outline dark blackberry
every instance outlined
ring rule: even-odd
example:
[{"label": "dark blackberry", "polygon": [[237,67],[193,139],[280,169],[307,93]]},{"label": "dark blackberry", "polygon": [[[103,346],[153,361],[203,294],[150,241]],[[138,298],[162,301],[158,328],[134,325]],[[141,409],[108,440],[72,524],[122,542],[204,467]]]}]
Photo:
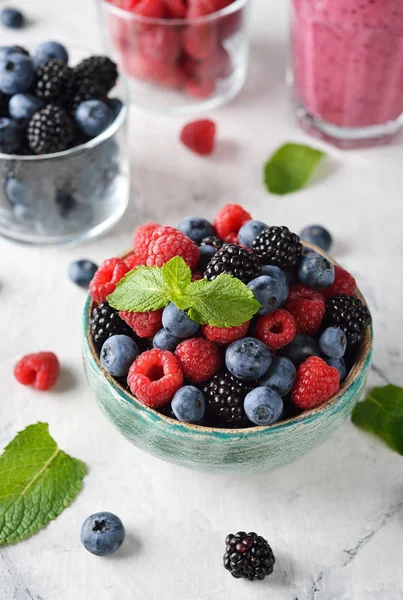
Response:
[{"label": "dark blackberry", "polygon": [[202,390],[205,396],[207,404],[206,409],[208,421],[213,425],[217,426],[248,427],[253,426],[246,416],[243,407],[243,402],[245,397],[253,388],[252,384],[235,378],[230,372],[226,371],[218,374],[204,384]]},{"label": "dark blackberry", "polygon": [[204,237],[200,245],[208,245],[213,247],[218,250],[221,249],[224,244],[224,241],[219,238],[218,236],[212,236],[208,237]]},{"label": "dark blackberry", "polygon": [[253,532],[247,533],[242,531],[235,534],[229,534],[225,540],[226,546],[226,551],[223,558],[224,566],[236,579],[244,578],[250,581],[261,580],[272,573],[275,562],[275,558],[271,548],[266,540],[262,537]]},{"label": "dark blackberry", "polygon": [[60,107],[50,104],[33,115],[27,129],[27,135],[29,146],[34,154],[47,154],[62,151],[70,147],[73,141],[75,133],[75,129],[73,123],[65,111]]},{"label": "dark blackberry", "polygon": [[203,277],[211,281],[219,275],[223,273],[231,275],[246,283],[257,277],[261,274],[261,266],[256,256],[238,245],[232,244],[224,244],[222,248],[215,254],[208,265]]},{"label": "dark blackberry", "polygon": [[71,100],[72,110],[75,111],[77,107],[81,102],[92,99],[97,99],[104,100],[111,89],[115,86],[118,76],[118,72],[116,64],[109,58],[105,56],[92,56],[80,62],[74,69],[74,88]]},{"label": "dark blackberry", "polygon": [[326,311],[324,321],[326,327],[332,326],[340,328],[346,334],[348,343],[351,347],[360,344],[363,339],[363,332],[370,324],[372,319],[368,308],[357,298],[350,296],[340,295],[327,300],[326,305]]},{"label": "dark blackberry", "polygon": [[253,242],[253,251],[264,264],[269,264],[284,268],[293,266],[298,263],[302,253],[302,247],[299,236],[289,231],[288,227],[282,226],[273,226],[259,234]]},{"label": "dark blackberry", "polygon": [[62,103],[67,94],[71,85],[73,70],[60,60],[56,59],[49,59],[40,65],[37,70],[37,77],[35,94],[39,97],[50,103]]},{"label": "dark blackberry", "polygon": [[113,335],[120,334],[128,335],[134,339],[134,333],[131,329],[119,316],[118,312],[106,302],[104,302],[93,308],[90,320],[90,330],[94,343],[99,353],[104,342]]}]

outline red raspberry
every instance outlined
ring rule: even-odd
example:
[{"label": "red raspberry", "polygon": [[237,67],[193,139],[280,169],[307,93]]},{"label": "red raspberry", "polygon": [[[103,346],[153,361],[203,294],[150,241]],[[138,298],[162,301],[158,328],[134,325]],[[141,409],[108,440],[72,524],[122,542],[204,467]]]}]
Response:
[{"label": "red raspberry", "polygon": [[134,6],[133,11],[137,14],[145,17],[154,18],[163,18],[165,15],[164,5],[162,0],[141,0]]},{"label": "red raspberry", "polygon": [[200,120],[189,123],[183,127],[180,138],[183,144],[192,151],[201,155],[208,155],[213,152],[215,144],[216,126],[214,122],[205,118],[204,120]]},{"label": "red raspberry", "polygon": [[295,383],[291,393],[291,399],[296,406],[304,410],[310,409],[319,406],[328,400],[337,393],[340,387],[340,375],[338,370],[334,367],[328,366],[324,360],[315,356],[310,357],[298,367]]},{"label": "red raspberry", "polygon": [[111,294],[115,289],[117,284],[129,270],[129,268],[121,258],[111,258],[102,262],[95,274],[90,284],[89,289],[90,294],[93,300],[99,303],[104,302],[109,294]]},{"label": "red raspberry", "polygon": [[251,321],[247,321],[247,322],[239,326],[227,328],[223,328],[215,327],[208,325],[202,325],[202,331],[203,335],[209,340],[221,344],[228,344],[245,336],[248,330]]},{"label": "red raspberry", "polygon": [[23,357],[16,365],[14,369],[14,375],[19,382],[24,385],[33,385],[35,389],[42,391],[50,390],[55,384],[60,372],[60,367],[58,359],[53,352],[38,352],[40,353],[29,354]]},{"label": "red raspberry", "polygon": [[203,99],[211,96],[215,90],[215,81],[207,81],[201,82],[193,81],[193,79],[189,79],[186,83],[185,88],[185,92],[190,96]]},{"label": "red raspberry", "polygon": [[211,378],[220,368],[222,361],[222,356],[220,348],[215,344],[208,340],[200,337],[201,338],[193,338],[185,340],[178,345],[175,351],[175,355],[178,359],[181,365],[185,377],[194,382],[204,382]]},{"label": "red raspberry", "polygon": [[256,337],[262,341],[272,350],[277,350],[284,347],[292,341],[296,335],[297,331],[296,323],[293,316],[284,309],[280,309],[272,313],[261,317],[257,320],[256,327]]},{"label": "red raspberry", "polygon": [[[228,243],[237,244],[238,244],[238,236],[236,233],[232,232],[226,236],[224,241]],[[246,248],[244,249],[247,249],[249,251],[251,250]]]},{"label": "red raspberry", "polygon": [[314,335],[318,330],[322,322],[325,312],[325,300],[322,293],[309,288],[301,284],[295,284],[290,287],[289,296],[285,306],[286,310],[294,317],[298,332],[309,335]]},{"label": "red raspberry", "polygon": [[323,290],[322,291],[326,299],[340,295],[345,295],[350,296],[355,294],[357,287],[356,281],[352,275],[341,267],[335,264],[335,276],[334,283],[329,287]]},{"label": "red raspberry", "polygon": [[192,274],[192,282],[195,281],[197,281],[203,279],[203,274],[197,271]]},{"label": "red raspberry", "polygon": [[132,253],[124,259],[125,264],[126,264],[129,269],[129,270],[133,270],[139,266],[143,266],[146,265],[146,256],[140,256],[135,253]]},{"label": "red raspberry", "polygon": [[142,225],[137,228],[134,234],[133,243],[133,248],[137,255],[143,256],[147,256],[149,246],[153,232],[161,226],[159,224],[150,222]]},{"label": "red raspberry", "polygon": [[187,18],[197,18],[205,16],[214,12],[217,10],[217,4],[216,0],[188,0],[188,5]]},{"label": "red raspberry", "polygon": [[215,24],[206,23],[208,24],[194,25],[187,26],[182,33],[182,43],[183,49],[189,56],[202,61],[215,54],[218,44],[217,30]]},{"label": "red raspberry", "polygon": [[181,49],[180,37],[179,34],[174,27],[162,26],[152,26],[143,33],[138,39],[137,45],[138,49],[141,53],[159,61],[164,61],[168,63],[173,63],[179,56]]},{"label": "red raspberry", "polygon": [[221,46],[217,46],[213,54],[204,60],[200,61],[195,59],[190,56],[186,55],[182,58],[181,63],[183,69],[188,77],[189,77],[200,83],[205,82],[213,82],[218,78],[224,78],[230,76],[232,71],[231,59],[229,53]]},{"label": "red raspberry", "polygon": [[162,327],[162,309],[141,313],[139,312],[119,311],[120,318],[124,320],[131,329],[141,338],[153,337]]},{"label": "red raspberry", "polygon": [[133,53],[127,53],[123,58],[122,68],[130,76],[140,80],[159,82],[163,81],[171,75],[173,69],[172,65],[164,61],[157,60],[139,52]]},{"label": "red raspberry", "polygon": [[178,360],[171,352],[158,349],[152,349],[141,354],[134,362],[131,366],[128,373],[127,382],[133,395],[137,397],[141,402],[147,406],[154,408],[162,406],[171,400],[183,383],[183,374]]},{"label": "red raspberry", "polygon": [[252,219],[251,215],[239,205],[235,204],[227,204],[219,210],[214,220],[214,226],[220,238],[225,239],[230,234],[237,234],[244,223]]},{"label": "red raspberry", "polygon": [[181,19],[186,17],[187,8],[183,0],[164,0],[165,11],[167,18],[177,19]]},{"label": "red raspberry", "polygon": [[165,226],[156,229],[152,237],[148,251],[147,266],[155,265],[160,267],[176,256],[180,256],[193,271],[199,263],[200,255],[200,251],[196,244],[180,231],[171,227]]}]

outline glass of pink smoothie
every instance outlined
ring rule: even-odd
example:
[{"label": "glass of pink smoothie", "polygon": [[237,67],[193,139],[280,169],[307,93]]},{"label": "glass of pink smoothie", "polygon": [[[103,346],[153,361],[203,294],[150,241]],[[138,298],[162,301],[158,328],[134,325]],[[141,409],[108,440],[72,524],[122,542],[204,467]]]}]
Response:
[{"label": "glass of pink smoothie", "polygon": [[388,142],[403,126],[403,0],[293,0],[292,29],[291,35],[294,93],[298,119],[305,130],[342,148],[354,148]]}]

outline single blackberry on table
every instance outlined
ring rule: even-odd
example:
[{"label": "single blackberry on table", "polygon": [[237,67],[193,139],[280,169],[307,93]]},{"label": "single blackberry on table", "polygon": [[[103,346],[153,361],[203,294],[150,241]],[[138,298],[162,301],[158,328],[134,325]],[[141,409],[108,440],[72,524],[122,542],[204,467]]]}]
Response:
[{"label": "single blackberry on table", "polygon": [[208,245],[218,250],[221,249],[224,244],[224,241],[217,236],[204,237],[200,245],[202,246],[204,245]]},{"label": "single blackberry on table", "polygon": [[111,307],[107,302],[103,302],[93,308],[90,320],[90,329],[93,340],[98,352],[101,350],[103,343],[113,335],[120,334],[128,335],[133,338],[134,334],[130,327],[119,317],[118,311]]},{"label": "single blackberry on table", "polygon": [[302,254],[302,246],[298,235],[289,231],[288,227],[282,226],[272,226],[258,235],[253,242],[252,246],[253,251],[264,264],[269,264],[277,266],[281,268],[291,267],[297,264]]},{"label": "single blackberry on table", "polygon": [[202,388],[207,403],[206,410],[208,419],[213,425],[239,427],[252,426],[244,411],[243,404],[245,396],[253,389],[253,385],[249,382],[239,380],[226,370],[225,372],[216,374],[213,378],[206,382]]},{"label": "single blackberry on table", "polygon": [[59,103],[63,101],[70,91],[73,74],[73,70],[62,61],[57,59],[49,59],[40,65],[37,70],[37,76],[35,94],[47,102],[52,103]]},{"label": "single blackberry on table", "polygon": [[222,248],[217,252],[208,265],[203,277],[209,280],[213,280],[219,275],[225,273],[235,277],[246,283],[258,277],[261,273],[261,266],[256,256],[236,244],[224,244]]},{"label": "single blackberry on table", "polygon": [[372,319],[368,308],[359,299],[352,296],[339,295],[335,297],[328,299],[326,303],[326,311],[324,321],[326,327],[332,326],[339,328],[346,334],[348,345],[353,346],[360,344],[363,339],[363,332],[370,324]]},{"label": "single blackberry on table", "polygon": [[262,537],[253,532],[247,533],[242,531],[235,534],[229,534],[226,539],[226,551],[223,558],[224,566],[230,572],[232,576],[238,579],[242,578],[250,581],[261,580],[272,573],[275,562],[275,558],[271,548],[267,541]]},{"label": "single blackberry on table", "polygon": [[29,123],[27,130],[27,136],[30,149],[35,154],[47,154],[62,151],[70,147],[73,141],[75,133],[75,128],[73,123],[65,111],[60,107],[48,103],[46,107],[35,113]]}]

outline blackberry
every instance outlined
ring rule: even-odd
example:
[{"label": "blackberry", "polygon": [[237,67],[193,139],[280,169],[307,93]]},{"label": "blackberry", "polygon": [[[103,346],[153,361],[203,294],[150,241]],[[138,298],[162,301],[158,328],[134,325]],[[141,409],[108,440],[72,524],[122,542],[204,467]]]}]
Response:
[{"label": "blackberry", "polygon": [[113,335],[120,334],[128,335],[134,339],[134,334],[130,327],[119,317],[118,311],[111,307],[106,301],[93,308],[90,320],[90,328],[93,341],[99,353],[104,342]]},{"label": "blackberry", "polygon": [[104,100],[111,89],[115,86],[118,76],[118,72],[116,64],[109,58],[105,56],[92,56],[80,62],[74,69],[74,88],[71,100],[72,106],[72,110],[75,111],[77,107],[81,102],[92,99]]},{"label": "blackberry", "polygon": [[246,283],[257,277],[261,274],[261,266],[256,256],[239,246],[234,244],[225,244],[217,252],[210,261],[204,274],[204,278],[210,280],[215,279],[218,275],[223,273],[231,275]]},{"label": "blackberry", "polygon": [[266,540],[262,537],[253,532],[247,533],[242,531],[235,534],[229,534],[225,540],[226,546],[226,551],[223,558],[225,568],[230,572],[232,576],[238,579],[243,578],[250,581],[261,580],[272,573],[275,562],[275,558],[271,548]]},{"label": "blackberry", "polygon": [[340,295],[327,300],[326,305],[326,311],[324,321],[325,327],[332,326],[340,328],[346,335],[349,346],[354,346],[360,344],[363,339],[363,332],[370,324],[372,319],[368,308],[357,298],[350,296]]},{"label": "blackberry", "polygon": [[217,236],[212,236],[208,237],[204,237],[200,245],[208,245],[213,247],[217,250],[221,249],[224,244],[223,240],[222,240]]},{"label": "blackberry", "polygon": [[202,390],[205,396],[207,404],[206,408],[208,420],[215,425],[224,425],[236,427],[253,426],[247,418],[243,408],[243,402],[246,395],[253,389],[253,385],[249,382],[239,380],[226,370],[225,372],[217,374],[211,379],[205,383]]},{"label": "blackberry", "polygon": [[57,59],[49,59],[40,65],[37,70],[37,77],[35,93],[39,98],[41,98],[50,103],[62,103],[67,95],[71,85],[73,70],[62,61]]},{"label": "blackberry", "polygon": [[70,147],[73,141],[75,133],[75,129],[73,123],[65,111],[60,107],[48,103],[46,107],[35,113],[28,125],[27,134],[29,146],[34,154],[47,154],[62,151]]},{"label": "blackberry", "polygon": [[281,268],[291,267],[297,264],[302,254],[302,247],[299,236],[289,231],[288,227],[282,226],[273,226],[258,235],[253,242],[252,247],[254,252],[263,263],[277,266]]}]

